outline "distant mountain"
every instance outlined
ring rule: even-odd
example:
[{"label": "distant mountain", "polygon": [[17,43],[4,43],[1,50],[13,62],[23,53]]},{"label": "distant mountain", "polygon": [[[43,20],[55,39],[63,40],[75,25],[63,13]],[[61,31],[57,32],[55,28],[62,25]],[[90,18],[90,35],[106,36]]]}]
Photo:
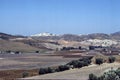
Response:
[{"label": "distant mountain", "polygon": [[116,36],[120,36],[120,31],[116,32],[111,34],[111,35]]},{"label": "distant mountain", "polygon": [[95,34],[81,35],[70,34],[66,34],[54,36],[32,36],[32,38],[39,40],[47,40],[45,39],[54,40],[60,40],[61,39],[69,41],[81,41],[91,39],[109,39],[110,38],[109,35],[101,33],[95,33]]},{"label": "distant mountain", "polygon": [[91,39],[102,39],[100,40],[105,39],[116,39],[116,40],[120,39],[120,32],[116,32],[111,34],[97,33],[89,34],[85,35],[81,35],[69,34],[58,35],[47,33],[42,34],[38,35],[32,36],[31,37],[38,40],[40,39],[41,40],[57,40],[61,39],[69,41],[81,41]]},{"label": "distant mountain", "polygon": [[[21,49],[21,51],[26,51],[28,51],[27,48],[24,47],[29,47],[30,47],[29,50],[35,50],[42,49],[49,50],[59,48],[64,45],[65,42],[65,45],[78,45],[78,47],[81,43],[88,45],[86,44],[91,44],[91,43],[96,45],[100,44],[99,45],[103,44],[104,45],[112,45],[114,42],[115,46],[117,44],[116,41],[116,40],[120,40],[120,32],[116,32],[111,34],[98,33],[83,35],[68,34],[58,35],[50,33],[42,33],[33,35],[28,37],[16,35],[13,35],[4,33],[0,33],[0,38],[1,42],[0,44],[1,48],[0,50],[9,50],[7,49],[16,50]],[[63,41],[63,44],[60,44],[59,41]],[[21,46],[18,48],[14,46],[16,46]],[[9,47],[6,45],[9,44]],[[4,46],[2,49],[3,44]],[[23,49],[23,48],[25,49],[23,50]]]},{"label": "distant mountain", "polygon": [[[111,33],[111,34],[97,33],[92,34],[82,35],[68,34],[58,35],[50,33],[42,33],[31,35],[30,37],[37,40],[60,40],[61,39],[69,41],[81,41],[91,39],[113,39],[120,40],[120,30],[119,32]],[[28,37],[18,35],[14,35],[3,33],[0,32],[0,39],[6,40],[18,38],[26,38]]]},{"label": "distant mountain", "polygon": [[120,40],[120,31],[110,34],[110,36],[113,40],[114,39]]},{"label": "distant mountain", "polygon": [[36,36],[34,37],[39,37],[43,36],[41,37],[48,36],[57,36],[54,34],[45,32],[43,33],[42,33],[31,35],[32,37]]},{"label": "distant mountain", "polygon": [[38,50],[39,51],[41,49],[49,50],[47,48],[42,45],[42,43],[45,43],[45,41],[38,41],[33,39],[29,37],[22,36],[18,35],[13,35],[4,33],[0,33],[0,51],[5,51],[9,50],[14,51],[29,52],[33,51],[34,52]]},{"label": "distant mountain", "polygon": [[14,35],[3,33],[0,32],[0,39],[7,40],[15,38],[25,38],[25,36],[18,35]]}]

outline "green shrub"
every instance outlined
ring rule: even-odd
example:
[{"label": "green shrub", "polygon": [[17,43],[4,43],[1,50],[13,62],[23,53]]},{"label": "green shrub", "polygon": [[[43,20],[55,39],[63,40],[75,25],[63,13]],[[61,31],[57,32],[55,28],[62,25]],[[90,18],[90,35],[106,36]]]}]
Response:
[{"label": "green shrub", "polygon": [[48,66],[47,73],[52,73],[56,71],[52,68],[50,67],[49,67]]},{"label": "green shrub", "polygon": [[93,74],[89,74],[89,80],[120,80],[120,69],[114,70],[111,69],[110,71],[104,73],[102,76],[98,77],[97,76]]},{"label": "green shrub", "polygon": [[71,68],[80,68],[84,66],[88,66],[91,62],[91,56],[90,58],[88,57],[84,58],[82,58],[78,60],[73,60],[65,65],[61,65],[56,68],[50,68],[52,67],[44,68],[40,68],[39,73],[40,74],[45,74],[50,73],[63,71],[68,70]]},{"label": "green shrub", "polygon": [[120,68],[118,68],[115,72],[120,78]]},{"label": "green shrub", "polygon": [[23,78],[28,77],[29,73],[28,75],[28,72],[23,72],[22,75]]},{"label": "green shrub", "polygon": [[88,66],[91,62],[91,57],[86,57],[82,58],[78,60],[72,60],[71,62],[67,63],[67,65],[71,65],[75,68],[80,68],[84,66]]},{"label": "green shrub", "polygon": [[89,80],[98,80],[96,75],[92,74],[89,74]]},{"label": "green shrub", "polygon": [[112,56],[111,56],[108,58],[109,62],[110,63],[111,63],[115,62],[116,58]]},{"label": "green shrub", "polygon": [[55,72],[60,72],[59,68],[57,68],[56,67]]},{"label": "green shrub", "polygon": [[47,73],[45,68],[40,68],[39,73],[40,74],[46,74]]},{"label": "green shrub", "polygon": [[39,53],[39,51],[35,51],[35,53]]},{"label": "green shrub", "polygon": [[101,64],[103,63],[103,59],[101,58],[96,58],[96,59],[95,63],[100,65]]},{"label": "green shrub", "polygon": [[61,65],[58,67],[59,71],[63,71],[68,70],[71,68],[67,65]]}]

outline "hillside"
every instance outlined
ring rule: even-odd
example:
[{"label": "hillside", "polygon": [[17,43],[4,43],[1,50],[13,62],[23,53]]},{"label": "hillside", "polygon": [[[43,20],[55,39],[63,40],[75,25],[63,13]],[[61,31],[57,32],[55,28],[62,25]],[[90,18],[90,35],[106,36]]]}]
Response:
[{"label": "hillside", "polygon": [[42,49],[42,50],[46,50],[57,49],[55,48],[60,46],[59,45],[56,41],[54,42],[55,41],[43,40],[39,40],[33,39],[29,37],[21,36],[13,35],[4,33],[0,33],[0,50],[3,51],[11,50],[12,51],[18,51],[27,52],[31,52],[32,51],[33,52],[38,51]]},{"label": "hillside", "polygon": [[3,40],[0,40],[0,51],[5,51],[10,50],[15,51],[28,52],[39,50],[39,49],[28,45],[20,42],[15,42]]},{"label": "hillside", "polygon": [[88,80],[88,77],[90,73],[93,73],[97,75],[98,76],[99,76],[105,72],[106,71],[110,69],[112,68],[110,67],[114,67],[114,69],[118,68],[120,65],[119,63],[115,63],[107,64],[109,63],[105,63],[99,66],[100,65],[97,65],[93,64],[89,66],[84,67],[79,69],[73,69],[66,71],[54,73],[42,75],[31,77],[25,78],[20,80],[28,80],[33,79],[31,80],[36,79],[34,80],[38,79],[47,80],[49,79],[54,80],[60,80],[58,79],[63,80]]},{"label": "hillside", "polygon": [[9,39],[20,38],[25,38],[25,36],[18,35],[14,35],[3,33],[0,32],[0,39],[9,40]]},{"label": "hillside", "polygon": [[120,41],[119,43],[120,36],[120,32],[117,32],[109,34],[99,33],[95,33],[86,35],[82,35],[68,34],[59,35],[48,33],[42,33],[44,34],[40,33],[37,37],[37,35],[33,36],[27,36],[29,37],[21,36],[13,35],[4,33],[0,33],[0,41],[1,39],[0,46],[1,46],[0,50],[15,50],[26,51],[30,51],[28,50],[33,51],[31,50],[35,51],[39,49],[54,50],[59,49],[57,48],[62,48],[64,46],[72,46],[76,47],[81,46],[98,45],[99,47],[99,45],[108,46],[115,46],[120,47]]},{"label": "hillside", "polygon": [[49,36],[51,35],[47,36],[43,36],[45,35],[41,36],[30,36],[34,39],[39,40],[60,40],[61,39],[69,41],[82,41],[90,39],[110,39],[119,40],[120,38],[120,32],[117,32],[109,34],[101,33],[96,33],[85,35],[81,35],[69,34],[57,35],[53,36],[55,35]]}]

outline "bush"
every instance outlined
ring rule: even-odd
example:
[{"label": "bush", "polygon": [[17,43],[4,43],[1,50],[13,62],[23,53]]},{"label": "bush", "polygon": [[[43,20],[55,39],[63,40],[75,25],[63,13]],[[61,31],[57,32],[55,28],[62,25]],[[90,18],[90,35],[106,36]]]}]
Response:
[{"label": "bush", "polygon": [[120,78],[120,69],[118,68],[115,72]]},{"label": "bush", "polygon": [[68,65],[64,65],[64,69],[66,70],[69,70],[70,68],[70,66]]},{"label": "bush", "polygon": [[39,74],[45,74],[50,73],[63,71],[68,70],[71,68],[80,68],[84,66],[88,66],[91,62],[91,57],[85,57],[87,58],[82,58],[78,60],[73,60],[65,65],[61,65],[57,67],[59,68],[54,69],[56,68],[47,67],[49,68],[41,68],[40,67]]},{"label": "bush", "polygon": [[59,68],[57,68],[56,67],[55,72],[60,72]]},{"label": "bush", "polygon": [[103,63],[103,59],[101,58],[97,58],[95,63],[100,65],[101,64]]},{"label": "bush", "polygon": [[120,70],[119,69],[115,70],[110,69],[112,70],[109,71],[104,73],[102,76],[98,77],[97,76],[93,74],[89,74],[89,80],[120,80]]},{"label": "bush", "polygon": [[69,70],[71,68],[67,65],[61,65],[58,67],[60,72],[61,71]]},{"label": "bush", "polygon": [[96,48],[93,46],[89,46],[89,50],[94,50]]},{"label": "bush", "polygon": [[39,53],[39,51],[35,51],[35,53]]},{"label": "bush", "polygon": [[56,71],[50,67],[47,68],[40,68],[39,73],[40,74],[54,73]]},{"label": "bush", "polygon": [[77,68],[80,68],[84,66],[84,62],[83,61],[79,61],[77,64]]},{"label": "bush", "polygon": [[28,72],[23,72],[22,75],[23,78],[27,77],[29,75]]},{"label": "bush", "polygon": [[98,80],[96,75],[92,74],[89,74],[89,80]]},{"label": "bush", "polygon": [[47,73],[51,73],[55,72],[55,70],[49,67],[48,66]]},{"label": "bush", "polygon": [[45,68],[40,68],[39,73],[40,74],[46,74],[47,73]]},{"label": "bush", "polygon": [[85,63],[90,64],[91,62],[91,57],[84,57],[83,59],[79,59],[80,61],[84,61]]},{"label": "bush", "polygon": [[112,56],[110,56],[108,60],[109,60],[109,63],[111,63],[115,62],[116,58]]},{"label": "bush", "polygon": [[88,66],[91,62],[91,57],[86,57],[82,58],[78,60],[73,60],[70,62],[66,64],[71,66],[72,64],[73,68],[80,68],[84,66]]}]

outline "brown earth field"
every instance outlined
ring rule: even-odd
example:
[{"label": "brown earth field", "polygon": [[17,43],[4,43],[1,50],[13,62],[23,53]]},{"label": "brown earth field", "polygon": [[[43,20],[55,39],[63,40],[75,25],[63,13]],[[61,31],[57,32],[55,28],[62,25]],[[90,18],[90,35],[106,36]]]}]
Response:
[{"label": "brown earth field", "polygon": [[0,80],[16,80],[18,78],[22,78],[23,76],[24,71],[25,72],[29,73],[28,77],[33,76],[39,75],[38,74],[39,69],[31,69],[29,70],[4,70],[0,71]]},{"label": "brown earth field", "polygon": [[4,70],[19,69],[34,69],[42,67],[55,66],[62,64],[64,64],[72,60],[76,60],[77,59],[81,57],[73,58],[64,58],[63,56],[59,56],[55,55],[55,56],[51,54],[52,55],[48,54],[50,55],[45,54],[31,53],[25,53],[23,54],[0,54],[0,70]]},{"label": "brown earth field", "polygon": [[49,53],[49,55],[45,54],[31,53],[23,53],[25,54],[21,53],[23,54],[0,54],[0,80],[13,80],[17,78],[22,78],[23,71],[24,72],[28,72],[29,74],[29,76],[33,76],[38,75],[39,68],[44,67],[49,67],[56,66],[67,63],[68,62],[72,60],[75,60],[79,58],[64,58],[63,56],[59,56],[55,55],[54,57],[52,54],[52,57]]},{"label": "brown earth field", "polygon": [[[49,52],[49,54],[31,53],[14,54],[0,54],[0,80],[14,80],[18,78],[22,78],[22,74],[25,72],[28,72],[29,73],[28,77],[33,76],[39,75],[38,74],[39,68],[44,67],[52,67],[60,65],[65,64],[70,61],[72,60],[76,60],[82,57],[80,55],[79,57],[77,52],[74,54],[77,54],[78,57],[71,56],[69,57],[64,57],[64,55],[50,54]],[[85,79],[89,76],[88,75],[87,71],[88,73],[89,71],[89,73],[93,71],[93,73],[95,73],[96,75],[97,71],[98,73],[101,67],[97,66],[94,66],[90,65],[93,67],[86,67],[84,70],[84,68],[72,70],[71,72],[71,70],[67,71],[67,74],[66,71],[64,72],[55,73],[51,74],[42,75],[37,77],[28,78],[28,80],[36,80],[36,79],[49,80],[49,78],[53,79],[54,80],[69,80],[71,79],[67,77],[74,75],[73,74],[77,75],[78,74]],[[120,64],[119,63],[115,63],[115,66],[114,64],[109,65],[109,64],[104,65],[109,67],[102,67],[103,71],[110,68],[111,66],[112,65],[112,67],[120,67]],[[120,58],[119,56],[116,56],[117,60],[119,60]],[[72,76],[73,80],[76,80],[75,76]],[[83,73],[86,72],[87,74],[80,74]],[[56,76],[56,77],[53,76],[57,75]],[[49,76],[46,75],[51,75]],[[60,77],[59,75],[60,73]],[[62,77],[63,75],[63,79]],[[87,77],[85,77],[86,75]],[[34,79],[32,78],[36,78]],[[102,73],[102,70],[101,71]],[[42,76],[44,77],[41,77]]]},{"label": "brown earth field", "polygon": [[40,49],[35,47],[30,46],[30,45],[19,42],[10,41],[6,40],[1,40],[0,38],[0,51],[10,51],[8,50],[14,51],[27,52],[33,52],[41,50]]}]

